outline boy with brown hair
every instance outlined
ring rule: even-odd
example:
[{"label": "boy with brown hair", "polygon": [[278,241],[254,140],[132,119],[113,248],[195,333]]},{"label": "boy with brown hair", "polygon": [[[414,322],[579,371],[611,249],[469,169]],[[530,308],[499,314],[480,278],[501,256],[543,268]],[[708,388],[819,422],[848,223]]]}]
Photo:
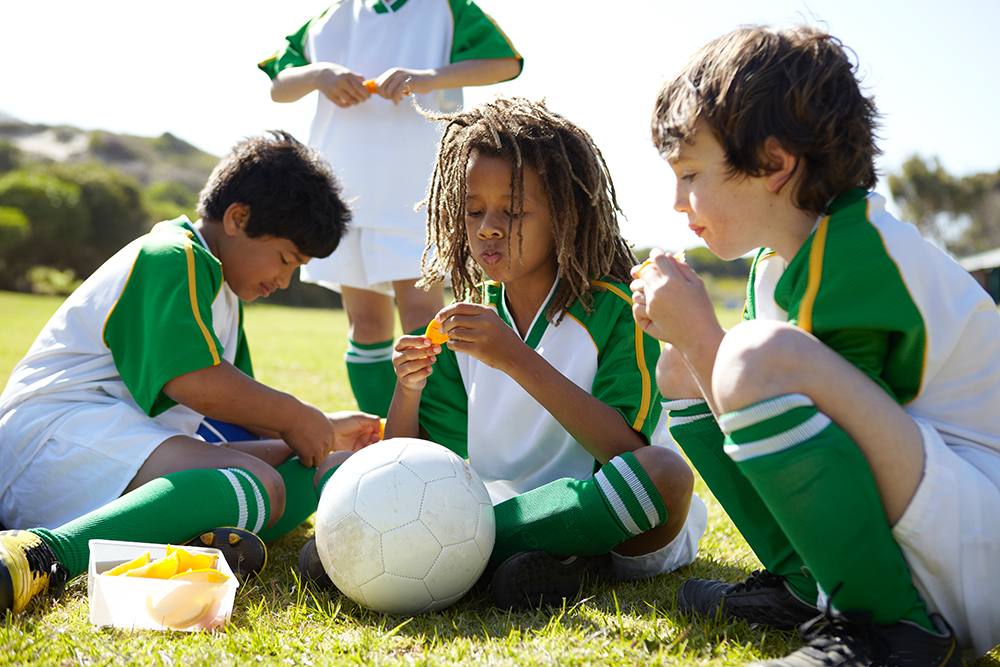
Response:
[{"label": "boy with brown hair", "polygon": [[749,278],[744,321],[728,332],[721,328],[700,278],[678,258],[654,250],[653,262],[633,269],[633,313],[641,328],[667,343],[658,366],[658,380],[671,416],[671,431],[766,568],[741,584],[692,579],[682,585],[677,606],[683,611],[740,618],[790,629],[798,624],[808,645],[773,665],[958,665],[961,647],[982,655],[1000,641],[997,579],[988,568],[1000,558],[1000,319],[992,300],[954,261],[884,210],[884,200],[874,193],[876,108],[859,88],[854,67],[840,41],[811,27],[775,28],[741,28],[701,48],[659,93],[652,124],[654,142],[678,177],[674,208],[688,215],[689,225],[721,259],[735,259],[759,247]]}]

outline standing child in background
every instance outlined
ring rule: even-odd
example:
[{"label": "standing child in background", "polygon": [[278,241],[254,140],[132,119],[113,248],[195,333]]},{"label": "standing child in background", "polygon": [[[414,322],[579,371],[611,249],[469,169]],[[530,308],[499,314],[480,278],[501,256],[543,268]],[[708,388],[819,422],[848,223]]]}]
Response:
[{"label": "standing child in background", "polygon": [[[0,612],[20,612],[36,594],[60,591],[62,583],[87,570],[90,538],[180,544],[199,536],[200,544],[219,547],[240,575],[261,570],[267,558],[263,543],[295,528],[316,510],[315,469],[335,450],[353,451],[378,440],[379,419],[358,413],[325,414],[316,407],[255,381],[244,330],[242,303],[287,286],[293,271],[312,257],[328,255],[336,247],[350,217],[328,164],[321,155],[282,132],[241,141],[216,167],[200,196],[197,223],[183,217],[160,224],[113,256],[65,300],[12,373],[0,402],[0,522],[18,530],[0,531]],[[216,425],[243,433],[248,440],[218,444],[206,442]]]},{"label": "standing child in background", "polygon": [[994,569],[1000,558],[1000,316],[991,298],[958,264],[885,211],[883,198],[869,191],[876,183],[875,106],[860,90],[852,63],[839,40],[810,27],[739,29],[703,47],[660,92],[653,119],[653,140],[678,177],[674,208],[687,214],[689,225],[719,258],[735,259],[759,247],[749,280],[744,321],[727,333],[720,327],[702,282],[686,264],[655,250],[653,264],[633,270],[634,313],[639,326],[667,343],[660,369],[670,399],[671,431],[766,568],[741,585],[693,578],[680,587],[678,608],[707,616],[721,614],[791,629],[798,623],[808,645],[773,665],[959,665],[962,647],[980,656],[1000,642],[1000,586]]},{"label": "standing child in background", "polygon": [[708,518],[703,504],[692,492],[694,475],[674,447],[648,447],[660,414],[658,394],[651,380],[660,346],[634,324],[625,279],[636,260],[619,231],[615,190],[601,153],[585,131],[540,104],[518,99],[501,99],[439,120],[447,120],[429,195],[425,284],[436,284],[450,276],[458,302],[444,308],[435,318],[450,340],[442,346],[421,335],[399,338],[393,360],[398,378],[385,436],[420,436],[441,443],[467,459],[486,484],[496,508],[497,534],[491,565],[493,598],[500,607],[558,603],[577,593],[588,574],[641,580],[692,562]]},{"label": "standing child in background", "polygon": [[443,305],[443,288],[415,289],[425,238],[424,220],[414,207],[425,195],[439,136],[438,128],[421,115],[416,106],[433,111],[451,111],[461,105],[461,87],[487,85],[517,77],[523,61],[501,30],[470,0],[340,0],[286,38],[283,48],[258,66],[272,79],[271,96],[275,102],[293,102],[314,91],[320,91],[309,140],[337,167],[355,212],[352,226],[336,253],[303,269],[301,279],[341,292],[348,321],[349,344],[345,357],[349,380],[360,410],[386,416],[396,378],[391,363],[396,303],[403,332],[422,329]]}]

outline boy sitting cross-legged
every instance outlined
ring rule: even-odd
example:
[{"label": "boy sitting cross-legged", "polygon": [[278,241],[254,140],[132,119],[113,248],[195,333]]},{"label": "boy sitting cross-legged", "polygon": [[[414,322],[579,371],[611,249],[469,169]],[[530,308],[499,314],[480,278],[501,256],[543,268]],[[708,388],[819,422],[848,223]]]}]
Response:
[{"label": "boy sitting cross-legged", "polygon": [[[262,543],[288,532],[315,511],[314,470],[335,450],[356,450],[378,439],[379,419],[360,413],[323,414],[318,408],[255,381],[243,329],[242,303],[287,286],[294,270],[312,257],[328,256],[338,244],[350,216],[326,160],[284,132],[242,140],[217,166],[201,194],[197,223],[183,218],[161,223],[109,259],[63,303],[15,369],[0,399],[0,523],[15,530],[0,532],[0,612],[20,612],[36,594],[58,591],[67,578],[87,570],[90,538],[182,544],[195,537],[223,551],[238,575],[260,571],[267,557]],[[220,430],[243,434],[218,444]]]},{"label": "boy sitting cross-legged", "polygon": [[641,328],[667,343],[659,368],[674,435],[766,568],[742,585],[691,579],[679,590],[679,608],[703,615],[721,614],[784,627],[799,626],[809,644],[775,665],[958,665],[961,647],[979,656],[1000,642],[1000,587],[992,567],[1000,558],[1000,315],[986,292],[950,258],[884,210],[884,199],[870,191],[875,183],[875,104],[860,91],[853,66],[839,41],[808,26],[777,30],[759,27],[738,29],[701,49],[660,91],[653,119],[653,140],[678,177],[674,208],[687,214],[689,225],[721,259],[735,259],[759,247],[749,280],[744,321],[726,333],[720,326],[699,277],[678,258],[654,250],[653,263],[632,269],[633,312]]}]

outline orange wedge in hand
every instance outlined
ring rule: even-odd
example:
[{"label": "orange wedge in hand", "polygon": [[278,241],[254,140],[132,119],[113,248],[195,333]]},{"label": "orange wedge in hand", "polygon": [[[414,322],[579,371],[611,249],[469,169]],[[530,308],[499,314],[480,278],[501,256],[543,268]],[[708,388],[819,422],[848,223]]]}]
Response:
[{"label": "orange wedge in hand", "polygon": [[435,319],[430,322],[426,329],[424,336],[430,339],[433,344],[441,345],[450,340],[449,335],[441,331],[441,324]]},{"label": "orange wedge in hand", "polygon": [[118,576],[146,565],[151,561],[150,553],[147,551],[140,556],[130,561],[120,564],[102,574],[113,576]]},{"label": "orange wedge in hand", "polygon": [[[372,94],[377,94],[378,87],[375,80],[367,80],[362,83],[369,91]],[[410,94],[408,91],[404,91],[402,95],[407,96]]]}]

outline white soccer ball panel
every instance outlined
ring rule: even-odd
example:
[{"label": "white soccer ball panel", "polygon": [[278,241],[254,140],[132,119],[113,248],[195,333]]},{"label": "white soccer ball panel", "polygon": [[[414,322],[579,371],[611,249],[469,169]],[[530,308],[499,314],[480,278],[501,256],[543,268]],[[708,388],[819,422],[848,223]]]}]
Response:
[{"label": "white soccer ball panel", "polygon": [[434,602],[422,579],[412,579],[386,573],[360,587],[366,603],[361,603],[376,611],[405,615],[423,613]]},{"label": "white soccer ball panel", "polygon": [[464,594],[474,585],[485,568],[488,559],[484,559],[476,541],[471,539],[463,543],[451,545],[443,548],[439,557],[423,581],[436,601]]},{"label": "white soccer ball panel", "polygon": [[[360,476],[349,471],[345,472],[341,467],[336,470],[325,485],[318,504],[317,513],[324,518],[324,522],[331,525],[354,511],[354,507]],[[317,521],[317,530],[320,523]]]},{"label": "white soccer ball panel", "polygon": [[481,479],[468,462],[456,456],[453,461],[455,465],[455,476],[464,483],[481,503],[491,504],[491,499],[488,491]]},{"label": "white soccer ball panel", "polygon": [[495,514],[493,506],[487,503],[480,506],[480,518],[478,526],[478,531],[476,535],[475,540],[482,554],[484,561],[488,561],[492,553],[495,543],[495,532],[496,526]]},{"label": "white soccer ball panel", "polygon": [[420,513],[420,519],[430,530],[442,545],[448,545],[464,542],[475,537],[480,519],[479,502],[475,496],[459,478],[451,477],[427,483],[424,494],[424,501]]},{"label": "white soccer ball panel", "polygon": [[384,572],[381,550],[380,532],[356,514],[352,513],[331,526],[327,527],[325,539],[320,542],[320,532],[317,526],[317,546],[321,560],[328,574],[338,588],[344,590],[342,583],[359,586],[375,578]]},{"label": "white soccer ball panel", "polygon": [[458,456],[442,445],[421,440],[411,439],[393,439],[393,441],[402,440],[408,440],[407,445],[399,457],[399,462],[416,473],[424,482],[455,476],[455,467],[451,459],[461,460]]},{"label": "white soccer ball panel", "polygon": [[355,511],[373,526],[381,532],[389,531],[416,520],[419,516],[424,490],[424,482],[410,470],[401,465],[393,464],[380,467],[363,475],[358,486],[357,495],[355,499]]},{"label": "white soccer ball panel", "polygon": [[440,553],[441,546],[429,529],[418,520],[396,529],[382,533],[382,556],[385,572],[405,577],[421,579],[427,575]]}]

